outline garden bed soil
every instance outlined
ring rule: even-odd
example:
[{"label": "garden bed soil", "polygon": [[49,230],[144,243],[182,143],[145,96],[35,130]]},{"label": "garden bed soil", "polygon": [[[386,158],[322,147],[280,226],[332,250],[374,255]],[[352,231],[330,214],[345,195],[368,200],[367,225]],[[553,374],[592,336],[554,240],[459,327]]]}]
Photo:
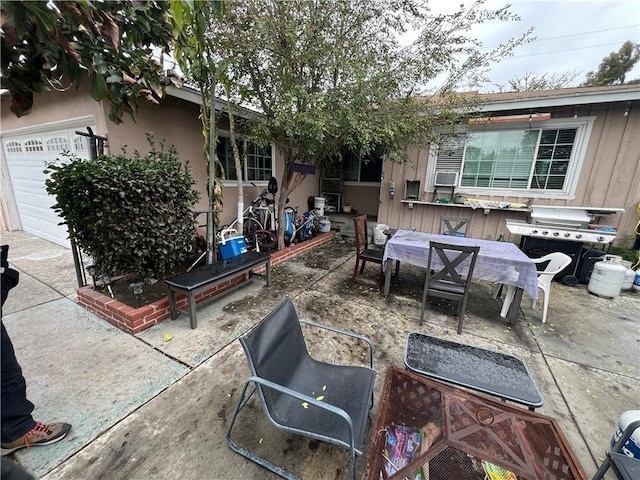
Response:
[{"label": "garden bed soil", "polygon": [[[131,275],[127,275],[114,278],[110,285],[115,299],[131,307],[136,308],[151,304],[168,296],[168,290],[164,282],[164,278],[168,278],[178,274],[185,273],[195,261],[197,257],[188,258],[169,273],[163,278],[158,280],[152,284],[145,283],[142,288],[142,293],[139,295],[134,294],[130,284],[141,281],[142,280]],[[106,287],[99,287],[95,290],[109,297],[110,293]],[[204,258],[198,264],[199,267],[204,264]]]},{"label": "garden bed soil", "polygon": [[[116,326],[132,334],[136,334],[170,317],[170,308],[168,298],[168,291],[165,282],[161,280],[151,285],[145,284],[142,292],[139,296],[134,294],[129,285],[137,280],[133,275],[114,279],[110,285],[114,298],[110,294],[108,288],[95,289],[91,286],[80,287],[77,291],[79,304]],[[272,254],[271,263],[272,267],[302,254],[305,256],[310,254],[308,261],[318,268],[322,268],[325,259],[319,258],[314,250],[334,238],[335,232],[321,233],[313,239],[287,248]],[[245,274],[234,278],[227,284],[215,287],[200,294],[200,298],[196,297],[196,301],[200,302],[213,297],[225,290],[243,282],[249,276]],[[178,308],[184,308],[186,304],[186,297],[178,298]],[[179,268],[167,275],[172,276],[181,272]],[[256,273],[260,274],[264,267],[257,267]],[[328,256],[332,257],[335,252],[330,252]],[[185,266],[182,272],[187,271]]]},{"label": "garden bed soil", "polygon": [[[134,294],[130,286],[131,283],[139,281],[129,276],[124,276],[112,280],[111,287],[115,299],[131,307],[136,308],[151,304],[168,296],[168,290],[163,278],[152,285],[146,284],[143,287],[143,292],[139,296]],[[313,268],[327,268],[328,259],[326,251],[322,249],[318,250],[313,249],[305,253],[307,259],[306,266]],[[354,247],[350,242],[335,242],[332,248],[336,249],[333,253],[338,256],[348,252],[353,251]],[[192,265],[194,259],[189,259],[166,276],[166,278],[186,272],[188,268]],[[106,296],[110,295],[108,289],[103,287],[95,289]],[[200,266],[204,264],[204,260],[198,264]]]},{"label": "garden bed soil", "polygon": [[[111,288],[115,299],[131,307],[136,308],[153,303],[160,300],[168,295],[168,290],[163,280],[158,281],[151,285],[146,284],[144,285],[142,294],[138,295],[134,294],[130,286],[133,281],[132,277],[123,277],[112,281]],[[99,288],[96,290],[105,295],[109,295],[109,291],[105,288]],[[177,270],[175,274],[183,273],[186,269],[181,270]]]}]

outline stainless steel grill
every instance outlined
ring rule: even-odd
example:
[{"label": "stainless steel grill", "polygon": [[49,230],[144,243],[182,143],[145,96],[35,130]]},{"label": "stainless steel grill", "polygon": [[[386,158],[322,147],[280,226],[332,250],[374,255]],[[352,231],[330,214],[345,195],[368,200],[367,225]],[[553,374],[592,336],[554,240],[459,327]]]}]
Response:
[{"label": "stainless steel grill", "polygon": [[[532,258],[538,258],[552,252],[563,252],[572,258],[572,263],[555,277],[570,285],[576,285],[579,279],[577,274],[584,256],[583,252],[600,252],[600,250],[586,250],[584,244],[597,244],[608,245],[616,239],[616,232],[613,227],[593,223],[596,219],[625,211],[624,209],[614,208],[568,207],[553,207],[532,205],[529,221],[507,220],[505,225],[511,234],[521,236],[520,247],[525,254]],[[580,271],[580,281],[588,281],[591,271],[584,272]]]},{"label": "stainless steel grill", "polygon": [[577,207],[549,207],[532,205],[531,210],[530,221],[506,220],[506,226],[510,233],[524,237],[543,238],[565,241],[571,241],[583,243],[595,243],[610,244],[616,237],[616,232],[614,228],[604,225],[596,225],[592,223],[597,217],[623,212],[625,209],[607,208]]}]

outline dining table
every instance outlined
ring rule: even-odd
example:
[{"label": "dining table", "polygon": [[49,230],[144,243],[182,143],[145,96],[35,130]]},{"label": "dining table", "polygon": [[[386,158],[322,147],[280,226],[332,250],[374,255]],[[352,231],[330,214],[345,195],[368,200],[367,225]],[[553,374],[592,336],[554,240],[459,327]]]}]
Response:
[{"label": "dining table", "polygon": [[[516,293],[507,316],[509,325],[514,326],[516,321],[524,291],[536,301],[538,293],[537,272],[536,264],[512,242],[497,241],[467,237],[453,236],[399,229],[386,241],[383,258],[383,268],[385,275],[383,294],[388,297],[390,289],[393,262],[406,263],[420,267],[427,268],[430,241],[466,246],[480,246],[472,278],[505,285],[512,285],[516,287]],[[431,265],[436,268],[443,267],[438,258],[434,257]],[[467,259],[461,266],[463,273],[467,272],[470,259]]]}]

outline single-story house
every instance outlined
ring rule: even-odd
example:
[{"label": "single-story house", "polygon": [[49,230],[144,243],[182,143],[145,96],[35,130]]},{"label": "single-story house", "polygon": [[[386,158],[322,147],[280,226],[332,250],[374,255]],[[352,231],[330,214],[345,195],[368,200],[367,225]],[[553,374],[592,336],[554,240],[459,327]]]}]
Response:
[{"label": "single-story house", "polygon": [[[75,132],[86,132],[89,126],[95,135],[107,137],[105,153],[119,153],[123,147],[132,155],[136,149],[143,153],[149,151],[145,133],[153,132],[157,145],[162,140],[166,145],[175,144],[181,159],[188,162],[196,183],[195,187],[202,195],[197,210],[207,210],[206,163],[203,157],[202,125],[199,119],[200,107],[200,95],[192,90],[171,88],[168,95],[156,106],[142,105],[134,120],[127,115],[119,126],[108,120],[109,106],[91,99],[87,82],[78,89],[35,95],[32,113],[19,119],[10,111],[7,96],[2,96],[0,137],[2,142],[1,156],[2,166],[2,193],[0,213],[1,227],[5,230],[23,230],[62,245],[68,246],[66,227],[58,225],[60,219],[51,208],[55,200],[47,195],[44,184],[46,176],[43,172],[46,162],[55,161],[64,149],[84,158],[89,158],[89,144],[87,138]],[[248,160],[245,169],[245,205],[266,187],[270,176],[280,177],[284,163],[275,148],[261,149],[246,140],[243,144]],[[290,197],[290,205],[306,208],[308,194],[317,194],[317,178],[309,177]],[[230,223],[236,216],[236,180],[225,181],[226,204],[222,216],[222,223]],[[228,126],[221,122],[218,126],[219,141],[218,154],[230,172],[233,162],[228,141]],[[226,112],[226,104],[216,101],[216,110]]]},{"label": "single-story house", "polygon": [[[614,86],[572,88],[559,90],[482,94],[477,115],[454,133],[443,130],[439,144],[409,151],[407,163],[394,164],[373,156],[366,159],[346,155],[340,163],[309,176],[290,196],[290,204],[306,210],[309,197],[321,195],[337,210],[348,203],[354,210],[391,227],[438,231],[441,216],[470,217],[470,237],[513,240],[504,226],[507,219],[527,219],[527,208],[499,208],[506,204],[623,208],[625,212],[604,218],[603,222],[618,229],[618,242],[630,243],[638,218],[636,208],[640,199],[640,84]],[[75,133],[91,127],[95,134],[107,137],[109,152],[147,150],[145,132],[153,132],[156,139],[176,146],[182,160],[188,160],[202,198],[197,209],[206,210],[206,173],[199,115],[200,96],[189,88],[171,89],[159,106],[142,106],[134,122],[129,116],[118,126],[108,120],[108,106],[93,101],[85,84],[81,88],[36,96],[32,113],[17,119],[2,97],[1,124],[2,197],[0,204],[1,229],[24,230],[64,245],[67,233],[50,207],[53,203],[44,190],[44,162],[55,160],[63,148],[88,157],[87,139]],[[245,206],[272,177],[280,178],[284,163],[276,148],[261,149],[247,141],[242,144],[247,151]],[[236,180],[225,181],[223,223],[231,222],[236,214]],[[230,168],[233,163],[228,147],[228,130],[223,122],[219,125],[218,155]],[[444,203],[457,194],[473,201],[462,204]],[[224,111],[225,105],[220,101],[215,108]]]},{"label": "single-story house", "polygon": [[[562,207],[623,208],[624,212],[595,220],[618,229],[617,243],[633,244],[634,228],[639,220],[637,208],[640,201],[640,84],[613,86],[572,88],[555,90],[481,94],[482,106],[468,124],[459,126],[460,136],[443,131],[440,146],[409,152],[410,161],[402,165],[385,163],[383,167],[377,221],[398,228],[413,228],[424,231],[439,231],[441,215],[471,218],[470,237],[513,240],[504,226],[507,219],[527,220],[527,209],[500,208],[500,204],[557,206]],[[461,205],[436,202],[452,192],[445,187],[435,187],[438,172],[455,173],[455,192],[464,194],[468,199],[489,201],[496,208],[476,208],[478,201]],[[393,185],[394,195],[389,194]]]}]

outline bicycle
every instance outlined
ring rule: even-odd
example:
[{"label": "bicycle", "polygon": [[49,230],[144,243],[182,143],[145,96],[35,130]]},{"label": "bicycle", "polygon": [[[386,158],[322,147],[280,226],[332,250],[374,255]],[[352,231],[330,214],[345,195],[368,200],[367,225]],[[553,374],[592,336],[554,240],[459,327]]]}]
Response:
[{"label": "bicycle", "polygon": [[[245,238],[248,250],[267,251],[274,249],[277,244],[277,238],[275,232],[276,226],[274,205],[276,200],[267,198],[268,190],[264,190],[257,196],[243,212],[243,224],[242,233]],[[223,226],[218,235],[219,242],[223,235],[232,231],[237,232],[236,227],[238,222],[236,218],[231,224]],[[257,188],[255,184],[251,184]]]},{"label": "bicycle", "polygon": [[297,213],[298,207],[287,207],[284,214],[293,219],[293,228],[290,234],[285,233],[285,243],[300,243],[316,236],[317,232],[316,221],[319,220],[314,211],[305,211],[302,215],[298,216]]}]

